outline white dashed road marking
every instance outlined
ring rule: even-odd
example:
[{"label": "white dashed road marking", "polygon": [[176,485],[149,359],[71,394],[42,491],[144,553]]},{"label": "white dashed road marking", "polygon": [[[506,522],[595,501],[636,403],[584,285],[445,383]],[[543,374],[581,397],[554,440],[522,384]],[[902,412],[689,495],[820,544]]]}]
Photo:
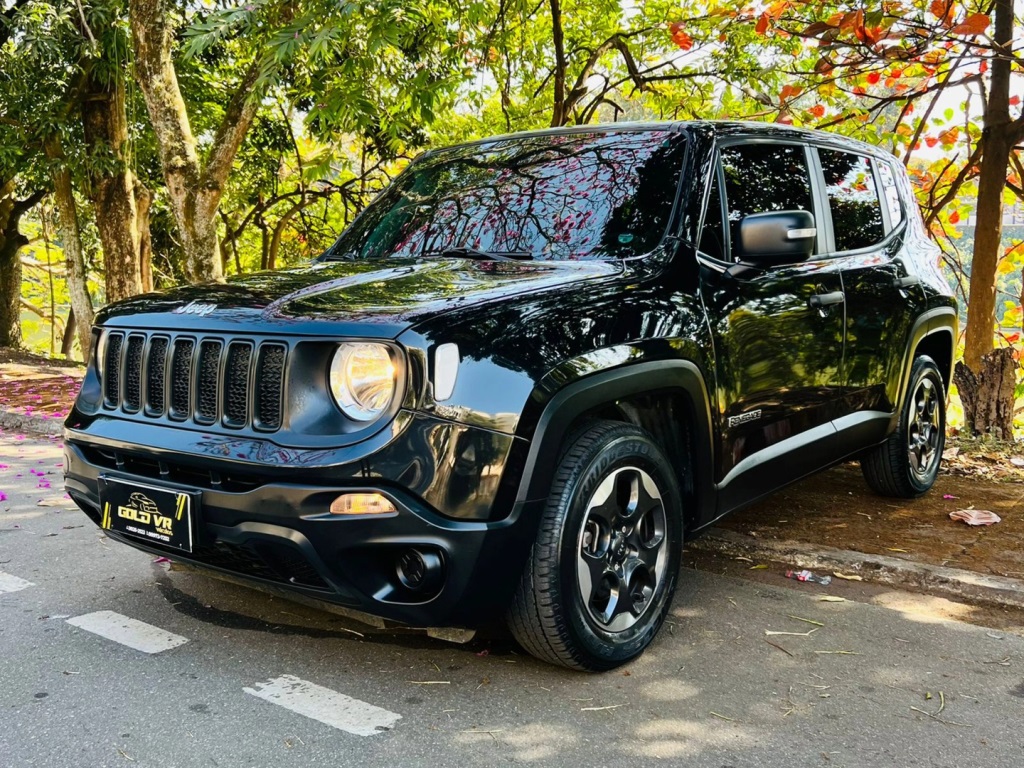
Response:
[{"label": "white dashed road marking", "polygon": [[0,571],[0,594],[18,591],[33,586],[33,583],[9,574]]},{"label": "white dashed road marking", "polygon": [[355,735],[368,736],[379,733],[381,729],[389,730],[400,719],[400,715],[290,675],[284,675],[263,683],[258,683],[252,688],[243,688],[245,692],[325,724]]},{"label": "white dashed road marking", "polygon": [[154,654],[185,644],[189,639],[111,611],[99,611],[68,619],[67,623],[148,654]]}]

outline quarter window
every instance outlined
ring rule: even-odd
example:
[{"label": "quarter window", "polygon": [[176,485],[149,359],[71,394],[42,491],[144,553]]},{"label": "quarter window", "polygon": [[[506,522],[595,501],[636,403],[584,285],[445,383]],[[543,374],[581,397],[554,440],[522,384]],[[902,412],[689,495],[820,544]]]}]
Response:
[{"label": "quarter window", "polygon": [[886,204],[889,212],[891,225],[894,228],[902,221],[903,215],[899,194],[893,170],[889,163],[882,162],[878,164],[879,175]]},{"label": "quarter window", "polygon": [[821,149],[819,153],[830,207],[837,251],[846,251],[869,247],[882,241],[885,235],[880,201],[873,174],[872,162],[869,158],[846,152]]},{"label": "quarter window", "polygon": [[733,256],[738,256],[739,228],[741,219],[751,214],[775,211],[802,210],[813,211],[810,180],[804,147],[797,145],[751,144],[725,147],[721,151],[721,159],[725,177],[725,190],[728,203],[728,215]]}]

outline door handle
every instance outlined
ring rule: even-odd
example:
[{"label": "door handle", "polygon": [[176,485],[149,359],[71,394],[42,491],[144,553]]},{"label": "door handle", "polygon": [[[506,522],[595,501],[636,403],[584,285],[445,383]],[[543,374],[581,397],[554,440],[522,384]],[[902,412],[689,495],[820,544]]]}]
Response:
[{"label": "door handle", "polygon": [[809,299],[808,303],[811,308],[820,309],[830,306],[843,303],[845,300],[845,294],[841,291],[812,295]]},{"label": "door handle", "polygon": [[907,275],[902,277],[896,277],[893,282],[894,286],[901,289],[910,287],[921,284],[921,278],[916,275]]}]

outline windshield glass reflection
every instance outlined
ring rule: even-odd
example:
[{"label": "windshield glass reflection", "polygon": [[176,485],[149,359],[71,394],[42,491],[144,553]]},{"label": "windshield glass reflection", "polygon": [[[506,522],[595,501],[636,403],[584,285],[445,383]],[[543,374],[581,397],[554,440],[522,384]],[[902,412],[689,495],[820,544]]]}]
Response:
[{"label": "windshield glass reflection", "polygon": [[450,255],[451,249],[471,249],[499,255],[548,260],[571,260],[629,256],[645,253],[657,247],[668,227],[683,157],[684,137],[667,131],[617,132],[547,135],[494,141],[435,152],[416,162],[373,202],[326,254],[330,259],[362,259]]}]

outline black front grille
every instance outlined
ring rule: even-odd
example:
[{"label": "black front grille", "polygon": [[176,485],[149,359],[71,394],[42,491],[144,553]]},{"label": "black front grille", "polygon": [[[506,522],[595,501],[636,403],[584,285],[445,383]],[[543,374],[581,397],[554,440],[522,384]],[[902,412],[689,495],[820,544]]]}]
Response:
[{"label": "black front grille", "polygon": [[249,402],[249,377],[252,348],[248,343],[240,342],[234,342],[228,347],[227,362],[225,372],[227,382],[225,390],[224,415],[226,423],[232,426],[238,426],[245,423],[248,412]]},{"label": "black front grille", "polygon": [[194,338],[190,336],[148,335],[110,331],[106,343],[103,389],[105,407],[131,414],[140,413],[146,417],[188,421],[205,426],[219,424],[232,429],[241,429],[251,425],[258,430],[271,431],[279,429],[282,423],[284,377],[287,348],[282,342],[258,342],[248,339]]},{"label": "black front grille", "polygon": [[128,411],[138,411],[141,406],[142,380],[142,357],[145,338],[137,333],[128,337],[128,341],[124,364],[124,392],[123,407]]},{"label": "black front grille", "polygon": [[185,419],[190,416],[192,361],[195,343],[192,339],[177,339],[174,344],[171,375],[171,405],[170,414],[172,418]]},{"label": "black front grille", "polygon": [[202,341],[200,348],[198,368],[198,382],[196,401],[196,421],[205,424],[211,424],[217,419],[218,401],[218,382],[220,370],[220,356],[222,348],[221,341]]},{"label": "black front grille", "polygon": [[166,384],[167,353],[169,341],[166,337],[154,337],[151,341],[146,373],[147,385],[147,405],[149,413],[162,414],[166,406],[165,388]]},{"label": "black front grille", "polygon": [[275,430],[281,427],[283,382],[285,366],[285,347],[273,344],[265,344],[261,346],[257,364],[255,418],[257,425],[267,430]]},{"label": "black front grille", "polygon": [[121,354],[124,337],[122,333],[111,333],[107,340],[105,355],[104,374],[104,401],[109,406],[117,406],[120,402],[120,386]]}]

